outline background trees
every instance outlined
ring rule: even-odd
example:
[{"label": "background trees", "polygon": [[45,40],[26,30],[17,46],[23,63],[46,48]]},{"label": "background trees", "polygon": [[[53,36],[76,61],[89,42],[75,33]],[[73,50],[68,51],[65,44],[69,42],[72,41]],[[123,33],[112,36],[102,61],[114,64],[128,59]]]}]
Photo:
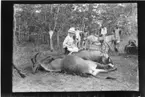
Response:
[{"label": "background trees", "polygon": [[137,31],[137,4],[133,3],[126,3],[122,4],[118,3],[114,4],[101,3],[99,4],[35,4],[15,4],[14,7],[14,33],[16,45],[26,46],[28,44],[33,44],[36,46],[40,46],[38,45],[44,44],[48,45],[48,49],[50,49],[50,45],[49,31],[53,31],[52,40],[53,47],[51,49],[61,49],[62,43],[67,34],[68,29],[73,26],[75,27],[79,27],[81,30],[89,32],[89,34],[94,33],[98,33],[99,28],[101,24],[107,27],[108,29],[108,34],[112,34],[111,33],[115,25],[119,25],[122,29],[122,38],[126,37],[128,35],[134,34],[135,36],[138,32]]}]

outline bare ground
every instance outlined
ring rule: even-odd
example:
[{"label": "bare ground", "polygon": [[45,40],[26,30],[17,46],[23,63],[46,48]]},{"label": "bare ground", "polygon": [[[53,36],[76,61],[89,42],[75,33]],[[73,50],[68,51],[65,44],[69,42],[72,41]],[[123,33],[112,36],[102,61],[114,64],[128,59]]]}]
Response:
[{"label": "bare ground", "polygon": [[[116,67],[118,68],[117,71],[112,72],[108,73],[100,73],[98,76],[98,78],[90,77],[83,77],[76,75],[72,75],[61,73],[56,73],[43,71],[39,71],[35,74],[32,74],[32,72],[31,68],[32,64],[30,60],[30,56],[34,55],[28,51],[27,54],[21,53],[18,54],[14,53],[13,63],[27,75],[24,79],[20,77],[16,71],[16,70],[13,69],[13,82],[12,91],[15,92],[39,92],[58,91],[58,92],[61,91],[119,91],[123,90],[132,91],[138,91],[139,89],[138,69],[138,57],[134,55],[134,56],[127,57],[123,55],[117,56],[111,56]],[[103,78],[107,77],[109,76],[110,77],[116,78],[116,80],[106,79]]]}]

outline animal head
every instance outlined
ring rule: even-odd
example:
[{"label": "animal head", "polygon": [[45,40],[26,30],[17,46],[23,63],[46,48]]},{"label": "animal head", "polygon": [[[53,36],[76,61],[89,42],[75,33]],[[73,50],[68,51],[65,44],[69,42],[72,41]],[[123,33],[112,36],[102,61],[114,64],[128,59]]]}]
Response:
[{"label": "animal head", "polygon": [[108,54],[104,54],[102,57],[102,61],[101,59],[102,62],[100,63],[107,65],[111,66],[109,67],[114,67],[113,61],[112,60],[109,56]]}]

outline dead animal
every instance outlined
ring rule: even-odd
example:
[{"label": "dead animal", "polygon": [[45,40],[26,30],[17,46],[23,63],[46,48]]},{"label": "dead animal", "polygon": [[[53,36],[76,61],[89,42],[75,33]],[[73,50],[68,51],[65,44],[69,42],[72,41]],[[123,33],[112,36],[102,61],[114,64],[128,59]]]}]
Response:
[{"label": "dead animal", "polygon": [[72,55],[74,55],[82,58],[86,60],[91,60],[95,62],[102,63],[100,64],[108,65],[113,68],[114,66],[113,62],[109,55],[105,53],[100,52],[102,51],[91,50],[93,51],[85,50],[80,50],[82,51],[72,53]]},{"label": "dead animal", "polygon": [[[72,55],[67,55],[67,56],[63,58],[59,58],[55,59],[53,57],[51,58],[46,58],[45,60],[41,60],[40,62],[40,60],[36,62],[34,72],[38,69],[36,68],[43,67],[46,71],[50,71],[57,72],[64,71],[68,73],[73,73],[81,75],[85,75],[89,74],[93,76],[96,76],[98,73],[103,72],[109,72],[114,70],[107,70],[103,69],[106,68],[99,63],[95,62],[94,62],[90,60],[85,60],[80,57]],[[49,61],[52,60],[51,62]]]},{"label": "dead animal", "polygon": [[69,55],[67,56],[62,60],[61,65],[61,70],[71,73],[76,72],[74,73],[84,75],[89,74],[93,76],[96,76],[98,73],[103,72],[108,72],[113,71],[113,69],[111,70],[105,70],[104,68],[100,69],[98,68],[103,67],[105,67],[101,64],[96,62],[94,62],[90,60],[85,60],[80,57],[72,55]]}]

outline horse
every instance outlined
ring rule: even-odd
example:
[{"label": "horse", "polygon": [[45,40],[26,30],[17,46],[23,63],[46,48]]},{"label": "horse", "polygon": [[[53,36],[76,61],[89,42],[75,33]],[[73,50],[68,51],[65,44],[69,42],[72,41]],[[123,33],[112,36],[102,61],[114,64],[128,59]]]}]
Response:
[{"label": "horse", "polygon": [[[108,46],[108,50],[111,49],[112,45],[111,47],[112,44],[115,50],[116,52],[117,50],[116,51],[117,47],[118,45],[119,47],[120,39],[120,33],[121,35],[120,31],[116,31],[112,34],[114,35],[108,35],[104,37],[104,44],[107,48]],[[98,45],[102,46],[100,43],[99,45],[101,37],[93,35],[90,35],[86,37],[86,41],[87,47],[85,48],[90,48],[90,44],[91,45],[94,43],[98,43]]]},{"label": "horse", "polygon": [[[113,32],[113,35],[109,35],[105,37],[105,42],[108,43],[108,44],[110,48],[113,47],[112,50],[114,48],[115,51],[118,52],[119,44],[121,40],[120,38],[121,34],[121,30],[119,29],[115,29],[117,30]],[[114,46],[111,46],[112,45]]]},{"label": "horse", "polygon": [[[100,42],[100,37],[96,35],[89,35],[88,37],[87,35],[85,42],[85,46],[84,44],[86,51],[87,49],[92,50],[96,50],[104,52],[107,52],[107,50],[102,50],[105,48],[106,49],[107,44],[105,43],[102,45]],[[93,49],[92,47],[93,45]],[[104,46],[106,47],[103,47]]]}]

